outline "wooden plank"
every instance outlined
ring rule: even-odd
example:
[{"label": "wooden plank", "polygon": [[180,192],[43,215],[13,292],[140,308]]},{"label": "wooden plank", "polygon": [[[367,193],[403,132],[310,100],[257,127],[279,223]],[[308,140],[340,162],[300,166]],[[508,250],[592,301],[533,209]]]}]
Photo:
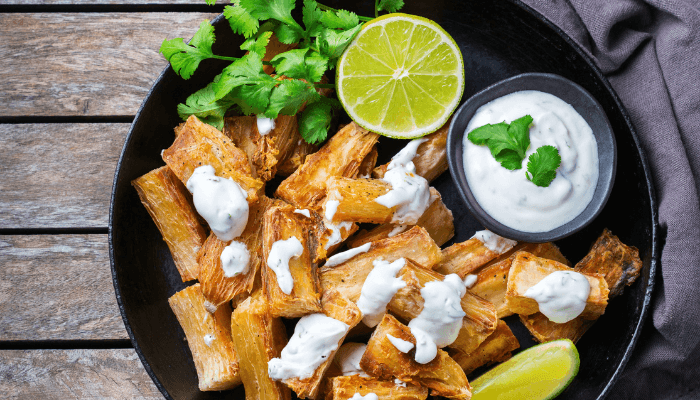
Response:
[{"label": "wooden plank", "polygon": [[4,350],[0,352],[0,391],[6,399],[117,399],[162,399],[163,397],[150,379],[133,349],[103,349],[98,350]]},{"label": "wooden plank", "polygon": [[31,340],[128,339],[118,308],[113,288],[108,256],[107,235],[2,235],[0,239],[0,341]]},{"label": "wooden plank", "polygon": [[0,177],[0,228],[37,228],[106,227],[108,222],[108,210],[115,167],[130,124],[96,124],[0,124]]},{"label": "wooden plank", "polygon": [[202,13],[0,13],[0,35],[3,39],[0,56],[5,61],[0,73],[0,116],[55,116],[134,115],[157,76],[168,63],[158,52],[163,39],[177,37],[191,38],[202,20],[214,18],[215,14]]}]

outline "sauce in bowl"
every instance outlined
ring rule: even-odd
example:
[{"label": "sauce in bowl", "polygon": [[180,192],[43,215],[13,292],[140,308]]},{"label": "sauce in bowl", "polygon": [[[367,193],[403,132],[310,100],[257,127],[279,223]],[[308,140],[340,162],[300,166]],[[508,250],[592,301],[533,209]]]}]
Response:
[{"label": "sauce in bowl", "polygon": [[[480,107],[469,122],[463,138],[463,165],[467,181],[476,200],[486,213],[504,225],[523,232],[546,232],[570,222],[583,211],[593,198],[599,174],[599,167],[597,143],[590,126],[573,107],[554,95],[534,90],[527,90],[512,93],[494,100]],[[470,131],[483,125],[509,122],[529,114],[534,119],[529,131],[531,143],[521,169],[511,171],[501,166],[492,155],[488,147],[475,145],[468,140],[467,136]],[[528,157],[544,144],[557,147],[562,160],[556,177],[548,187],[538,187],[526,178]]]}]

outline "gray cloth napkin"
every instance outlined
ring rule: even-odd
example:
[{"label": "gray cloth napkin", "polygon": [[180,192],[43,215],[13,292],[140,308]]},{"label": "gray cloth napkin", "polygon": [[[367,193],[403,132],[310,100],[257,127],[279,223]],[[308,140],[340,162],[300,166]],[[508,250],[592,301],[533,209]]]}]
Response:
[{"label": "gray cloth napkin", "polygon": [[594,58],[620,97],[630,114],[651,166],[659,208],[659,223],[667,235],[661,254],[661,265],[652,302],[652,311],[634,353],[609,399],[700,399],[700,201],[699,197],[700,179],[700,0],[522,0],[562,29]]}]

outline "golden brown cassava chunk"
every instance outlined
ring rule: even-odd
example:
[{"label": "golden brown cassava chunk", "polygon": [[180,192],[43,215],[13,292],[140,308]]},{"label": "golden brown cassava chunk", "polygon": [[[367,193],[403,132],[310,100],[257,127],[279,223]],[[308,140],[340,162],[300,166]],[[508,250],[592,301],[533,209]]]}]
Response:
[{"label": "golden brown cassava chunk", "polygon": [[310,144],[303,140],[300,135],[297,144],[287,158],[280,160],[277,169],[277,175],[288,176],[294,173],[305,161],[308,156],[318,151],[319,147],[318,145]]},{"label": "golden brown cassava chunk", "polygon": [[[274,206],[267,210],[263,217],[262,266],[262,281],[265,294],[270,305],[271,312],[275,316],[283,316],[288,318],[299,317],[307,314],[321,311],[321,290],[316,266],[312,261],[312,255],[316,246],[313,235],[309,234],[312,228],[310,219],[295,212],[295,207],[288,205]],[[303,253],[297,257],[292,257],[289,261],[289,269],[293,282],[292,290],[288,295],[280,288],[278,276],[268,263],[268,258],[275,242],[289,239],[296,236],[303,248]]]},{"label": "golden brown cassava chunk", "polygon": [[[506,300],[508,308],[515,313],[526,315],[535,314],[539,309],[539,304],[533,299],[525,296],[525,292],[550,274],[557,271],[568,271],[572,270],[565,265],[555,261],[535,256],[526,252],[519,252],[513,261],[507,284]],[[603,276],[599,274],[584,274],[590,285],[590,293],[586,303],[586,307],[579,317],[586,319],[595,319],[604,313],[608,298],[608,289],[607,284]]]},{"label": "golden brown cassava chunk", "polygon": [[490,250],[479,238],[473,237],[464,242],[456,243],[442,250],[443,255],[443,259],[440,264],[436,266],[435,270],[445,275],[455,273],[464,278],[466,275],[474,273],[489,262],[509,252],[500,253]]},{"label": "golden brown cassava chunk", "polygon": [[448,353],[462,368],[467,375],[479,367],[482,366],[505,361],[512,356],[512,352],[520,347],[519,342],[505,322],[500,320],[496,329],[476,350],[468,354],[456,349],[449,349]]},{"label": "golden brown cassava chunk", "polygon": [[372,172],[372,171],[376,164],[378,156],[378,152],[376,146],[369,152],[360,165],[358,172],[355,178],[369,178]]},{"label": "golden brown cassava chunk", "polygon": [[326,396],[326,400],[346,400],[352,398],[356,392],[365,397],[369,393],[377,394],[378,400],[425,400],[428,395],[428,388],[409,384],[405,384],[398,385],[394,381],[380,380],[373,378],[364,377],[357,375],[351,376],[337,376],[331,379],[331,389]]},{"label": "golden brown cassava chunk", "polygon": [[280,184],[275,195],[300,208],[318,207],[326,194],[326,185],[329,178],[336,176],[352,177],[356,176],[361,163],[371,151],[378,139],[378,135],[362,128],[353,122],[339,131],[317,152],[307,157],[304,163],[291,175]]},{"label": "golden brown cassava chunk", "polygon": [[398,207],[397,206],[389,208],[375,201],[375,199],[389,192],[392,188],[390,184],[381,180],[371,179],[357,179],[342,177],[333,177],[328,180],[327,187],[327,196],[323,205],[324,213],[327,208],[330,201],[335,206],[337,201],[336,211],[333,218],[334,222],[345,221],[372,223],[386,223],[391,222],[392,218]]},{"label": "golden brown cassava chunk", "polygon": [[166,165],[136,179],[131,183],[137,191],[142,203],[154,221],[170,250],[175,264],[183,281],[188,281],[197,278],[199,271],[196,255],[206,239],[206,232],[200,221],[192,202],[192,197],[185,187]]},{"label": "golden brown cassava chunk", "polygon": [[414,360],[415,348],[404,354],[391,343],[387,335],[409,342],[415,346],[416,341],[408,327],[403,324],[387,313],[377,327],[369,342],[360,362],[361,368],[372,376],[384,380],[391,380],[397,378],[403,381],[420,385],[431,389],[431,395],[443,396],[449,398],[467,400],[471,398],[471,388],[463,370],[445,351],[438,349],[436,358],[426,364],[419,364]]},{"label": "golden brown cassava chunk", "polygon": [[231,319],[231,330],[234,346],[238,350],[240,374],[245,390],[246,400],[291,400],[291,391],[283,383],[271,380],[268,373],[268,362],[272,359],[278,357],[287,343],[286,330],[280,319],[273,317],[266,302],[264,294],[260,291],[256,291],[236,308]]},{"label": "golden brown cassava chunk", "polygon": [[239,374],[239,361],[231,337],[231,308],[227,305],[222,306],[212,315],[204,309],[204,298],[201,292],[199,284],[195,284],[173,295],[169,300],[170,306],[183,329],[187,338],[187,342],[192,354],[199,380],[199,389],[203,391],[217,391],[231,389],[242,383]]},{"label": "golden brown cassava chunk", "polygon": [[163,151],[162,156],[166,163],[182,182],[186,184],[192,174],[197,167],[209,165],[214,168],[216,176],[233,179],[238,184],[247,192],[249,205],[257,200],[258,193],[263,186],[263,181],[253,178],[246,154],[234,145],[234,143],[221,132],[210,125],[203,123],[193,115],[189,117],[175,141],[169,148]]}]

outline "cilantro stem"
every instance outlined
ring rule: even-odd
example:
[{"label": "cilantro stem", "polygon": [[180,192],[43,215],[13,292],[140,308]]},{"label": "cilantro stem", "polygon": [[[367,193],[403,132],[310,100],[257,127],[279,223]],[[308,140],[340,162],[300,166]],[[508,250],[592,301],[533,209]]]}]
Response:
[{"label": "cilantro stem", "polygon": [[322,84],[318,83],[320,84],[314,84],[314,87],[317,88],[324,88],[335,89],[335,84]]},{"label": "cilantro stem", "polygon": [[[211,59],[212,58],[228,61],[236,61],[240,59],[241,58],[232,57],[220,56],[216,55],[212,55]],[[263,61],[261,62],[265,65],[271,65],[273,64],[268,61]]]},{"label": "cilantro stem", "polygon": [[375,13],[375,18],[379,17],[378,16],[379,11],[378,10],[379,4],[379,0],[375,0],[375,9],[374,7]]},{"label": "cilantro stem", "polygon": [[[337,12],[338,10],[320,3],[317,3],[318,8],[322,10],[323,11],[330,11]],[[358,16],[359,21],[367,22],[373,20],[374,18],[362,16]]]}]

